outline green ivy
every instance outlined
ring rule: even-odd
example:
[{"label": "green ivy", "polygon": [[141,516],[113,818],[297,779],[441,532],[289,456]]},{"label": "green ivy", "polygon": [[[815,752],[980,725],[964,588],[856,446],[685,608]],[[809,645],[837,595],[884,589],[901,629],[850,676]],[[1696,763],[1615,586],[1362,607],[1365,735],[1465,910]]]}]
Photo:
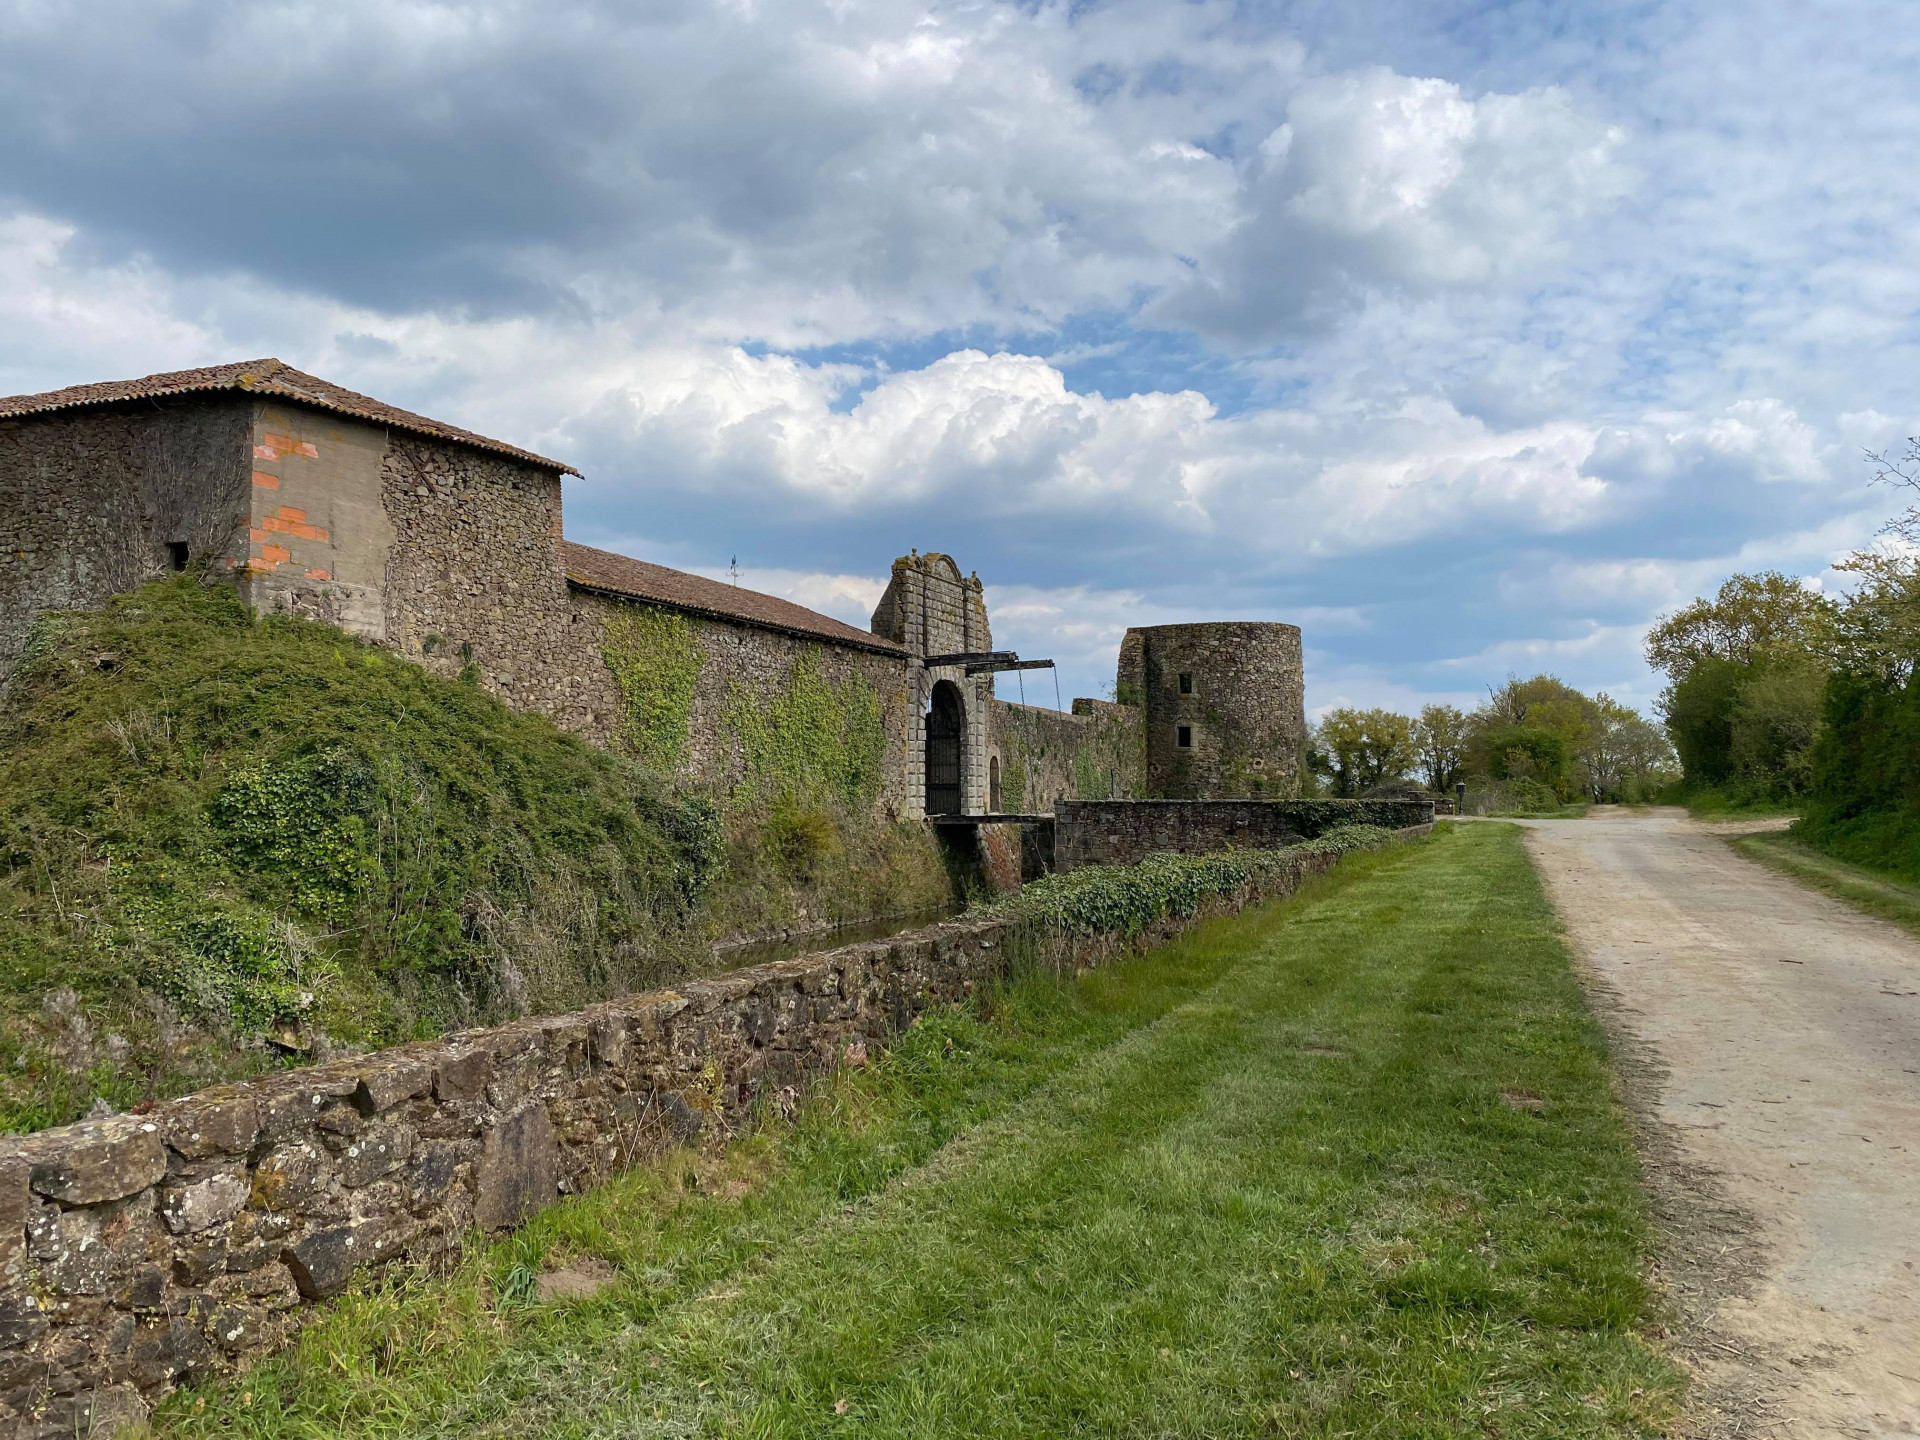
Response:
[{"label": "green ivy", "polygon": [[1023,813],[1026,802],[1027,768],[1020,760],[1012,760],[1004,766],[1002,773],[1002,786],[1003,802],[1007,813]]},{"label": "green ivy", "polygon": [[835,685],[822,672],[817,649],[809,648],[796,659],[786,689],[770,694],[739,682],[731,684],[725,720],[740,745],[744,782],[737,797],[744,804],[780,797],[792,802],[833,800],[857,815],[876,797],[882,777],[885,743],[881,702],[872,685],[856,674]]},{"label": "green ivy", "polygon": [[361,817],[375,789],[370,765],[336,752],[276,765],[257,762],[242,767],[226,781],[210,807],[210,814],[232,860],[244,868],[275,871],[289,880],[294,905],[305,914],[336,921],[350,913],[367,872]]},{"label": "green ivy", "polygon": [[686,760],[691,710],[704,657],[696,639],[692,623],[684,616],[648,607],[623,605],[605,621],[602,653],[620,693],[624,712],[620,735],[647,769],[668,775],[681,770]]},{"label": "green ivy", "polygon": [[1237,892],[1255,878],[1292,865],[1302,856],[1334,854],[1375,847],[1390,838],[1392,832],[1376,826],[1341,826],[1302,844],[1269,850],[1251,849],[1199,856],[1159,853],[1131,866],[1089,866],[1039,880],[1014,893],[976,907],[969,916],[1025,919],[1062,932],[1136,934],[1162,918],[1191,916],[1202,901],[1211,896]]}]

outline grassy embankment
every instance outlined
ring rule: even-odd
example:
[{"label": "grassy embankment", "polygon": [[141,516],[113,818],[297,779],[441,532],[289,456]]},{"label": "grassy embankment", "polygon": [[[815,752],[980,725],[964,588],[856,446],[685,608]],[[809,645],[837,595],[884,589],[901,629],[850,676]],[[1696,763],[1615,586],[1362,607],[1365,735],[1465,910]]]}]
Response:
[{"label": "grassy embankment", "polygon": [[1826,853],[1783,831],[1732,837],[1729,842],[1742,853],[1810,887],[1847,902],[1860,909],[1920,934],[1920,886],[1893,872],[1861,866]]},{"label": "grassy embankment", "polygon": [[[877,1063],[822,1083],[796,1116],[701,1153],[680,1152],[543,1213],[513,1238],[473,1250],[451,1278],[371,1286],[332,1305],[286,1354],[221,1387],[170,1401],[157,1426],[164,1436],[1120,1435],[1651,1436],[1673,1415],[1679,1379],[1648,1343],[1647,1236],[1631,1145],[1613,1097],[1601,1032],[1586,1010],[1550,911],[1512,827],[1448,826],[1427,843],[1352,858],[1292,901],[1206,924],[1150,955],[1073,979],[1026,977],[966,1008],[930,1014]],[[542,1270],[598,1262],[612,1268],[607,1289],[564,1305],[533,1300]]]},{"label": "grassy embankment", "polygon": [[721,931],[796,910],[815,916],[908,910],[945,897],[941,864],[920,827],[848,826],[849,839],[802,873],[786,863],[781,838],[627,760],[504,707],[469,681],[450,681],[317,623],[252,619],[229,588],[184,576],[150,585],[95,612],[46,616],[0,699],[0,1130],[29,1130],[75,1118],[98,1097],[119,1108],[346,1046],[375,1046],[526,1012],[552,1013],[713,965],[710,946]]},{"label": "grassy embankment", "polygon": [[1705,821],[1717,821],[1798,816],[1802,808],[1798,802],[1767,795],[1755,796],[1751,791],[1710,787],[1689,787],[1682,783],[1670,787],[1656,798],[1657,804],[1684,806],[1692,818]]}]

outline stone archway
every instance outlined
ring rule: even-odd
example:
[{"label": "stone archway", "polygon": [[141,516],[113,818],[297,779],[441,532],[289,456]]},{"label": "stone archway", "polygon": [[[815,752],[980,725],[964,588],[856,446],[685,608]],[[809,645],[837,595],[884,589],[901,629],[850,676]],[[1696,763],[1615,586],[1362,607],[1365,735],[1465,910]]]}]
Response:
[{"label": "stone archway", "polygon": [[925,810],[928,815],[961,814],[964,807],[964,766],[966,719],[964,700],[958,687],[951,681],[941,680],[933,687],[930,707],[925,720],[926,746],[925,768],[926,784]]}]

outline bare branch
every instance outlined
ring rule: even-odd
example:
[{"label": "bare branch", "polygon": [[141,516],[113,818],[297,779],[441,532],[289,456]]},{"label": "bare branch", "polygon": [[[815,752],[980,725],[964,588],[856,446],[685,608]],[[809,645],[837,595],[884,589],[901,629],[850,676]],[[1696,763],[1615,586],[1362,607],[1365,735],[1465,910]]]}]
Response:
[{"label": "bare branch", "polygon": [[[1920,437],[1909,437],[1905,453],[1896,459],[1891,457],[1891,451],[1864,451],[1865,459],[1876,468],[1871,483],[1903,487],[1920,492]],[[1911,542],[1920,541],[1920,506],[1910,506],[1904,514],[1888,521],[1880,531]]]}]

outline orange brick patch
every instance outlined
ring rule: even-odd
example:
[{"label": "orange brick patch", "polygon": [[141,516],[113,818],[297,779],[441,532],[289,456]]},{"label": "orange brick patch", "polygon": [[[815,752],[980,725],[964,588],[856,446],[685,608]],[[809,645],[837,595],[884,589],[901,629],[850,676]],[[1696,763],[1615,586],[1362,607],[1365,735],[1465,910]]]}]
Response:
[{"label": "orange brick patch", "polygon": [[307,572],[307,578],[322,581],[328,581],[332,578],[329,571],[325,569],[311,569]]},{"label": "orange brick patch", "polygon": [[295,442],[289,435],[270,433],[263,436],[262,443],[254,447],[255,458],[276,460],[287,454],[295,454],[309,458],[318,458],[317,447],[311,442]]},{"label": "orange brick patch", "polygon": [[270,543],[263,545],[260,559],[275,565],[291,560],[291,552],[280,545]]},{"label": "orange brick patch", "polygon": [[275,490],[279,488],[281,483],[280,478],[271,474],[254,469],[252,473],[252,482],[254,486],[266,489]]},{"label": "orange brick patch", "polygon": [[330,541],[330,531],[307,523],[306,512],[294,507],[282,506],[276,515],[263,517],[260,522],[260,528],[264,530],[322,542]]}]

